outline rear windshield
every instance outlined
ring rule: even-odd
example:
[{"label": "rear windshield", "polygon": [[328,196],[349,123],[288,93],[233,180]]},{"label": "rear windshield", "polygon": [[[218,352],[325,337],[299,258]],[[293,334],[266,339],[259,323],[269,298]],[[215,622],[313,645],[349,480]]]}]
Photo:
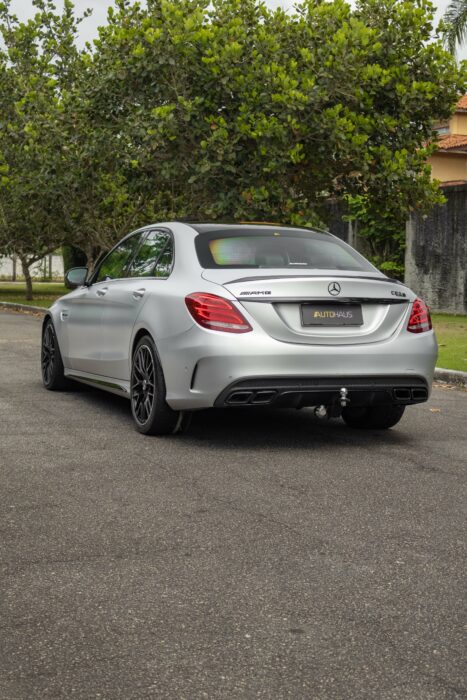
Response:
[{"label": "rear windshield", "polygon": [[208,269],[228,268],[331,269],[354,271],[375,271],[374,267],[358,253],[340,240],[326,233],[296,229],[271,228],[267,230],[257,228],[222,231],[212,231],[198,235],[195,241],[197,253],[201,266]]}]

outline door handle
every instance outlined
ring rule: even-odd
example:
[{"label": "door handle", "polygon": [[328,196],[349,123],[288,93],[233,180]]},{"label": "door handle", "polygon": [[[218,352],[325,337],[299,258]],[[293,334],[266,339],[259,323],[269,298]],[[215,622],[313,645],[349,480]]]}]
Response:
[{"label": "door handle", "polygon": [[133,298],[137,299],[141,299],[144,295],[145,293],[145,289],[143,288],[133,292]]},{"label": "door handle", "polygon": [[99,296],[105,296],[108,290],[108,287],[104,287],[106,288],[97,289],[96,292],[96,294]]}]

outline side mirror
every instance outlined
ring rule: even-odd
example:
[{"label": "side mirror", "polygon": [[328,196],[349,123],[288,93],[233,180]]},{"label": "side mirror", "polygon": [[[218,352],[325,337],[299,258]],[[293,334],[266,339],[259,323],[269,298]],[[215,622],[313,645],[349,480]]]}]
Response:
[{"label": "side mirror", "polygon": [[65,286],[69,289],[74,289],[84,285],[86,281],[88,273],[88,268],[84,267],[76,267],[67,271],[65,275]]}]

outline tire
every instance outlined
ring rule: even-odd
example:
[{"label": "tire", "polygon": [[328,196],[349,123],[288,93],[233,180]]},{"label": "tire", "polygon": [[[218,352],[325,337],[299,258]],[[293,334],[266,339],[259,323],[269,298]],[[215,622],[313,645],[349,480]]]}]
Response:
[{"label": "tire", "polygon": [[165,400],[166,394],[166,388],[163,373],[152,338],[147,335],[139,340],[134,351],[132,360],[130,394],[132,415],[137,429],[142,434],[159,436],[183,432],[188,427],[191,416],[190,412],[175,411],[169,407]]},{"label": "tire", "polygon": [[64,367],[52,319],[49,316],[44,325],[42,334],[41,353],[41,369],[43,385],[48,390],[52,391],[63,390],[69,388],[69,383],[64,374]]},{"label": "tire", "polygon": [[405,405],[382,405],[384,406],[360,407],[348,407],[343,409],[342,413],[342,417],[344,421],[349,427],[361,429],[389,429],[398,423],[401,419],[405,410]]}]

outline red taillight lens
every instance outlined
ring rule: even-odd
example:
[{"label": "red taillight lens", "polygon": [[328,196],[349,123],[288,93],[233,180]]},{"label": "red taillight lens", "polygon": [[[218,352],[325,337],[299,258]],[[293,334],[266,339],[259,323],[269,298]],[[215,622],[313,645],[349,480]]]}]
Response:
[{"label": "red taillight lens", "polygon": [[203,327],[208,329],[233,333],[243,333],[252,331],[252,328],[248,322],[231,302],[219,296],[207,293],[194,293],[187,296],[185,300],[188,310],[196,322]]},{"label": "red taillight lens", "polygon": [[421,333],[432,329],[432,323],[430,313],[428,308],[424,301],[418,298],[413,303],[410,317],[407,328],[408,331],[414,333]]}]

